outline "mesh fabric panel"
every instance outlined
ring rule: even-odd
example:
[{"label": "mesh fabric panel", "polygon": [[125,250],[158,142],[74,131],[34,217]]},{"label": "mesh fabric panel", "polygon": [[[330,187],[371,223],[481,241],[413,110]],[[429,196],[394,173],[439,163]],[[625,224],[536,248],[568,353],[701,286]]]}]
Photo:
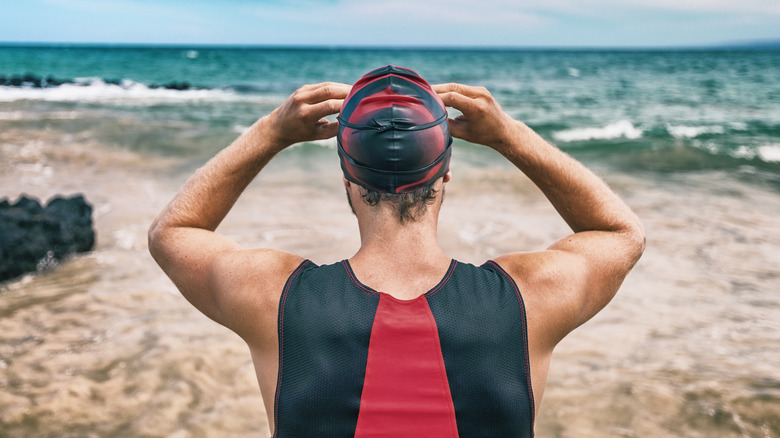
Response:
[{"label": "mesh fabric panel", "polygon": [[353,436],[357,421],[365,372],[370,333],[379,297],[357,289],[349,279],[340,263],[315,269],[316,265],[308,264],[298,275],[292,278],[280,302],[280,363],[279,386],[277,390],[276,419],[277,437],[340,437]]},{"label": "mesh fabric panel", "polygon": [[465,437],[533,437],[533,404],[528,369],[525,313],[520,296],[513,281],[504,276],[499,268],[489,263],[481,267],[460,263],[452,277],[444,288],[428,297],[429,305],[437,323],[442,351],[456,415],[459,435]]}]

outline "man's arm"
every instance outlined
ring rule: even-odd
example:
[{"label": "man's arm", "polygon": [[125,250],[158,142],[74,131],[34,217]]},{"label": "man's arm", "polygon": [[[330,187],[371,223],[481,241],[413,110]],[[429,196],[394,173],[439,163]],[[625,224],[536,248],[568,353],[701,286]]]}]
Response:
[{"label": "man's arm", "polygon": [[470,142],[486,145],[501,153],[530,178],[543,192],[574,233],[556,242],[547,251],[506,255],[495,259],[522,287],[525,299],[530,302],[539,315],[529,315],[538,329],[536,339],[542,349],[550,351],[566,334],[592,317],[610,301],[626,276],[643,252],[645,243],[644,230],[637,217],[609,188],[605,183],[577,161],[545,141],[523,123],[514,120],[505,113],[486,89],[455,84],[433,86],[446,105],[459,109],[463,115],[449,121],[452,135]]},{"label": "man's arm", "polygon": [[287,277],[301,261],[299,257],[277,250],[243,250],[234,242],[214,232],[243,191],[259,172],[278,152],[297,142],[329,138],[335,136],[338,124],[322,118],[328,115],[337,113],[349,90],[347,85],[331,83],[302,86],[273,112],[257,121],[248,131],[214,157],[194,174],[151,225],[148,235],[150,253],[189,302],[210,318],[235,331],[244,338],[260,335],[256,330],[258,316],[271,313],[273,305],[262,295],[280,292]]}]

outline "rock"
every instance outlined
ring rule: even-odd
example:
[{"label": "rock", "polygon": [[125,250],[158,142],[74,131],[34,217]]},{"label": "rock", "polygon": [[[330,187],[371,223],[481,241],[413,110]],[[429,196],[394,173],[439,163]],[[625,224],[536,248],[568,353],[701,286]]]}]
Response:
[{"label": "rock", "polygon": [[27,272],[43,271],[53,268],[62,260],[71,254],[90,251],[95,245],[95,234],[92,222],[92,208],[81,194],[70,198],[55,197],[49,201],[44,209],[38,201],[23,196],[19,198],[15,204],[10,204],[7,199],[0,200],[0,281],[10,280]]},{"label": "rock", "polygon": [[9,77],[0,76],[0,86],[24,87],[37,88],[44,88],[62,85],[65,83],[73,83],[73,81],[61,80],[55,78],[51,75],[45,78],[40,77],[26,72],[24,75],[17,75]]},{"label": "rock", "polygon": [[191,86],[188,82],[174,82],[176,81],[166,84],[162,86],[167,89],[180,90],[178,91],[188,90],[192,87]]},{"label": "rock", "polygon": [[[72,79],[59,79],[49,75],[45,77],[41,77],[30,73],[26,73],[22,75],[15,75],[8,77],[0,74],[0,86],[35,88],[51,88],[60,86],[66,84],[73,84],[83,86],[88,86],[93,82],[83,82]],[[162,84],[153,83],[147,86],[152,89],[166,89],[182,91],[204,89],[193,85],[185,81],[179,82],[173,81],[168,83]],[[106,84],[119,86],[126,89],[128,87],[122,79],[112,78],[103,78],[102,81]]]}]

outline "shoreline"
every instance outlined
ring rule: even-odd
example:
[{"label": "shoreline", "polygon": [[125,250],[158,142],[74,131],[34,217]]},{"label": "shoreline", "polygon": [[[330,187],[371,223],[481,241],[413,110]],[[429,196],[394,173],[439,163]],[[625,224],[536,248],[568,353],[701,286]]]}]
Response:
[{"label": "shoreline", "polygon": [[[621,436],[627,433],[672,436],[741,436],[771,429],[780,405],[780,381],[772,380],[773,369],[761,365],[779,358],[767,348],[780,340],[770,312],[779,302],[770,286],[778,275],[769,261],[780,254],[780,231],[771,226],[780,209],[773,191],[738,182],[722,171],[679,176],[676,181],[651,181],[624,172],[604,176],[639,214],[648,230],[648,250],[610,306],[564,341],[556,351],[537,427],[537,434]],[[127,167],[137,159],[121,158],[81,173],[81,182],[64,185],[85,192],[95,203],[98,246],[93,253],[69,261],[53,272],[23,279],[0,288],[4,360],[0,376],[12,391],[0,399],[0,422],[12,437],[61,432],[61,436],[145,434],[151,436],[198,436],[216,431],[228,437],[267,429],[248,351],[238,338],[191,309],[146,253],[145,227],[187,176],[183,173],[165,176],[167,166],[141,171]],[[254,181],[218,230],[248,246],[268,245],[296,252],[321,264],[349,257],[358,247],[356,224],[347,206],[336,167],[290,169],[297,156],[289,153]],[[457,161],[442,212],[440,239],[448,254],[474,264],[508,251],[541,249],[569,231],[538,190],[516,171],[503,168],[458,168]],[[731,356],[728,374],[721,369],[724,357],[706,347],[729,333],[738,343],[724,347]],[[53,179],[82,168],[67,160],[50,162]],[[18,173],[0,179],[24,184]],[[61,190],[47,183],[37,186],[42,191]],[[732,253],[740,258],[723,259],[717,252]],[[655,359],[652,351],[667,352]],[[47,416],[47,422],[29,422]]]}]

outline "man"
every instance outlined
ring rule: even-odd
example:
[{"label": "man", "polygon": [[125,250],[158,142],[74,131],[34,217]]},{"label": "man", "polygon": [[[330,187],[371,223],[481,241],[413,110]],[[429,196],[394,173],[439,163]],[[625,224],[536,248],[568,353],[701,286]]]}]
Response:
[{"label": "man", "polygon": [[[533,436],[533,421],[541,401],[553,348],[564,336],[596,314],[609,302],[644,249],[644,232],[636,216],[599,178],[504,112],[486,89],[456,84],[431,86],[411,70],[389,66],[370,72],[353,86],[331,83],[304,86],[196,172],[155,221],[149,232],[150,252],[188,300],[204,314],[237,333],[248,343],[274,436]],[[320,267],[295,255],[273,249],[245,250],[214,231],[244,189],[275,154],[294,143],[337,136],[348,199],[358,220],[362,247],[349,260]],[[446,256],[437,243],[437,223],[445,185],[451,178],[448,167],[452,141],[451,136],[495,149],[523,171],[543,192],[574,232],[543,251],[503,255],[479,267],[457,262]],[[462,116],[447,120],[445,104],[462,112]],[[338,123],[323,119],[340,111]]]}]

